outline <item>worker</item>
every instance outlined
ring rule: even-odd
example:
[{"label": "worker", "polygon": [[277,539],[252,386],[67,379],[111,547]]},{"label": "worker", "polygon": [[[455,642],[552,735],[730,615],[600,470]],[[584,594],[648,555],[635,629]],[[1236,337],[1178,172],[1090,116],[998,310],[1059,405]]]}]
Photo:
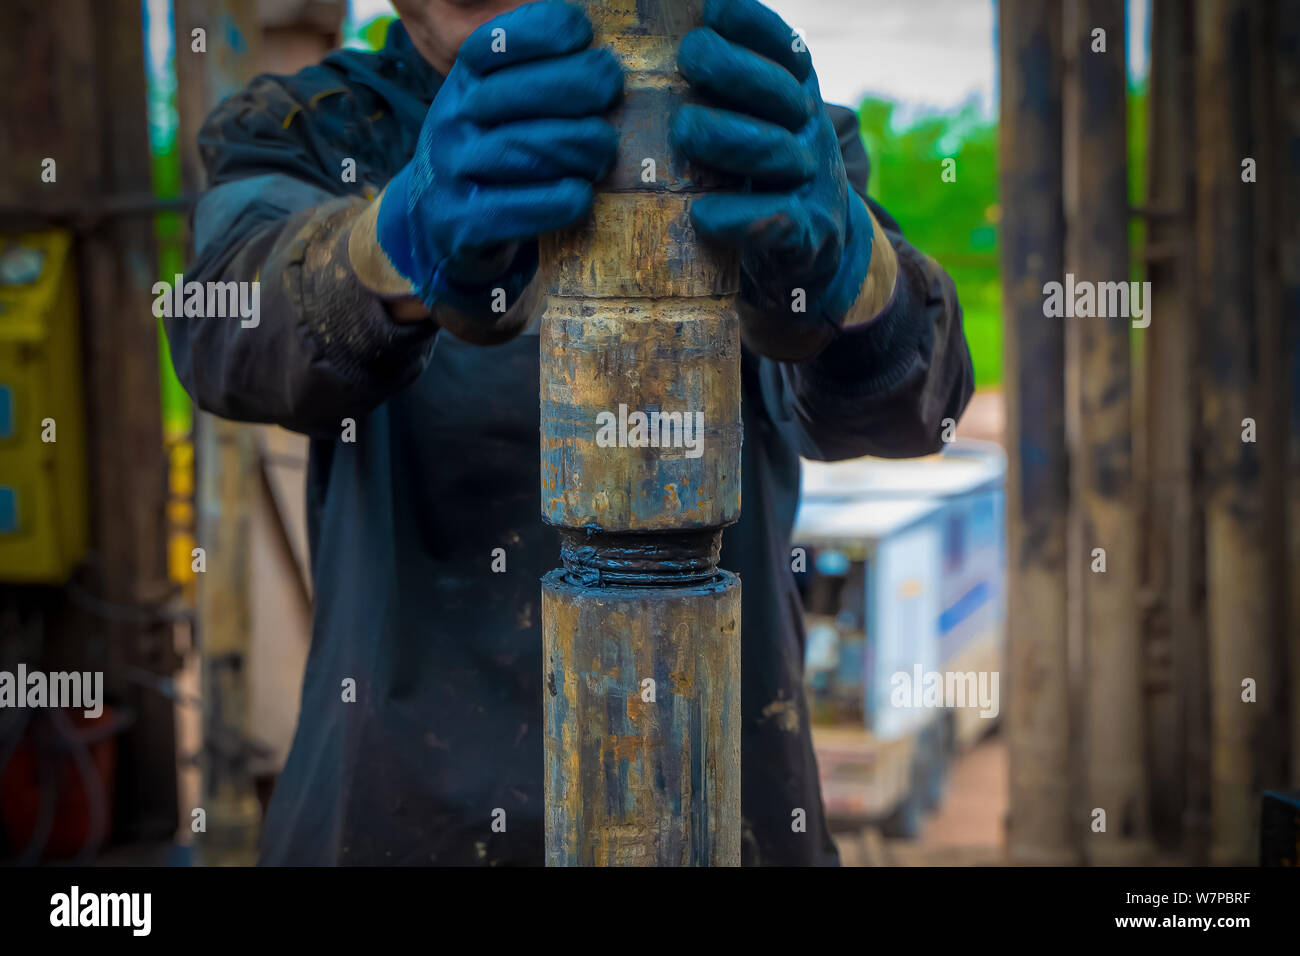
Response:
[{"label": "worker", "polygon": [[[552,0],[394,0],[399,16],[378,53],[341,50],[293,76],[262,76],[217,107],[198,134],[209,183],[195,210],[189,280],[260,282],[261,318],[255,329],[215,316],[175,316],[167,326],[176,372],[199,407],[227,419],[276,424],[311,436],[307,496],[315,613],[295,740],[267,810],[259,859],[265,864],[542,864],[544,819],[540,578],[558,564],[558,534],[539,519],[538,235],[582,221],[620,146],[608,115],[622,97],[623,70],[611,51],[592,47],[593,28],[580,8]],[[742,518],[724,532],[721,565],[742,577],[742,860],[746,865],[838,863],[825,822],[801,681],[804,638],[790,546],[802,455],[816,460],[924,455],[940,449],[945,419],[959,419],[972,391],[972,368],[953,285],[941,267],[907,243],[894,220],[866,195],[869,164],[852,111],[823,105],[807,46],[775,13],[754,0],[707,0],[700,27],[684,37],[676,63],[694,95],[672,118],[670,144],[680,157],[737,185],[696,200],[691,213],[700,238],[739,250],[744,432]]]}]

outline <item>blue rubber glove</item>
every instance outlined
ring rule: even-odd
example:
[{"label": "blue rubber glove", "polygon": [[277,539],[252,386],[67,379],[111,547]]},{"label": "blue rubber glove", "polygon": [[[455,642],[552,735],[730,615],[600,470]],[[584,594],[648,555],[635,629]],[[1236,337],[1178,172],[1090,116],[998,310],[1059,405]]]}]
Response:
[{"label": "blue rubber glove", "polygon": [[701,236],[734,246],[741,252],[742,331],[747,345],[770,358],[793,361],[815,356],[834,338],[862,288],[870,261],[873,226],[863,203],[850,195],[836,131],[825,112],[811,58],[800,37],[779,16],[755,0],[707,0],[702,26],[682,39],[677,67],[707,105],[684,105],[673,119],[672,143],[691,163],[746,179],[745,192],[710,194],[693,202],[692,219]]},{"label": "blue rubber glove", "polygon": [[428,112],[412,159],[386,187],[378,212],[375,232],[379,245],[397,272],[412,283],[420,299],[433,310],[445,305],[489,324],[495,289],[502,288],[512,306],[537,269],[537,235],[569,225],[587,215],[593,203],[592,183],[606,175],[615,161],[619,139],[616,128],[600,117],[622,97],[623,76],[620,64],[607,49],[587,49],[594,35],[590,22],[579,8],[563,2],[529,3],[484,23],[467,38]]}]

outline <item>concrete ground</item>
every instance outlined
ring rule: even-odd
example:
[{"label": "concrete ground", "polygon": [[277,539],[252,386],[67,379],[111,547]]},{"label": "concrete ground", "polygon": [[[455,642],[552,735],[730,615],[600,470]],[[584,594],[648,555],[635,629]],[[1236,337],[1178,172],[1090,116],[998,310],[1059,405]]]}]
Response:
[{"label": "concrete ground", "polygon": [[[926,817],[920,839],[913,841],[884,839],[876,830],[866,830],[860,835],[837,838],[843,866],[974,866],[1003,865],[1002,834],[1007,808],[1007,755],[1004,737],[994,732],[958,758],[952,767],[948,793],[939,811]],[[96,866],[142,865],[147,866],[193,862],[186,855],[188,849],[161,844],[112,848],[96,859]]]},{"label": "concrete ground", "polygon": [[997,389],[982,389],[973,395],[961,419],[957,424],[956,433],[959,438],[969,438],[990,441],[1004,445],[1005,433],[1005,405],[1001,391]]},{"label": "concrete ground", "polygon": [[932,866],[999,865],[1003,863],[1003,824],[1007,813],[1008,793],[1007,753],[1004,738],[997,733],[985,738],[956,760],[951,770],[948,794],[939,810],[925,819],[920,839],[912,841],[884,839],[877,830],[866,830],[857,838],[849,836],[837,840],[844,866]]}]

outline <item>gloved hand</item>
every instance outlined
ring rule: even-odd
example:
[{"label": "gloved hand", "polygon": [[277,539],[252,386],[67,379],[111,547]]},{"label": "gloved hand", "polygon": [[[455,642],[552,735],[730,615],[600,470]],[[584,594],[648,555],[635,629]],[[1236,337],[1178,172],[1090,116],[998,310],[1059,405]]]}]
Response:
[{"label": "gloved hand", "polygon": [[708,106],[684,105],[673,120],[672,143],[690,162],[747,180],[745,192],[709,194],[694,201],[691,214],[698,233],[730,245],[741,251],[741,329],[747,345],[770,358],[793,361],[815,356],[833,339],[859,294],[870,262],[873,227],[865,207],[849,190],[836,131],[825,113],[811,58],[800,37],[779,16],[755,0],[707,0],[703,27],[689,32],[679,48],[678,69]]},{"label": "gloved hand", "polygon": [[428,112],[412,159],[387,186],[378,203],[375,238],[391,264],[438,319],[440,307],[450,307],[486,327],[464,335],[482,341],[493,340],[492,324],[500,319],[499,297],[493,289],[502,289],[512,306],[537,271],[537,235],[572,224],[590,212],[593,201],[592,183],[606,175],[616,158],[618,131],[602,117],[622,96],[623,76],[620,64],[607,49],[587,49],[593,37],[591,23],[578,7],[550,0],[527,4],[484,23],[467,38]]}]

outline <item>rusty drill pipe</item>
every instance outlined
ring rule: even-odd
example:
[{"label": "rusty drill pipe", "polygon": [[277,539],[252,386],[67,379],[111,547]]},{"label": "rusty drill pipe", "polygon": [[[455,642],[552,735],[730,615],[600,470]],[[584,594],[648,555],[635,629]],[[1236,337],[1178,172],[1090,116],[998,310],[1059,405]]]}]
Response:
[{"label": "rusty drill pipe", "polygon": [[[1091,833],[1084,844],[1088,861],[1113,865],[1137,865],[1149,858],[1148,789],[1144,748],[1143,665],[1136,592],[1138,547],[1133,461],[1130,317],[1125,315],[1083,320],[1076,330],[1079,403],[1077,506],[1083,522],[1082,554],[1105,550],[1107,570],[1082,574],[1084,770],[1088,809],[1103,808],[1110,819],[1106,831]],[[1073,162],[1067,162],[1067,270],[1096,283],[1129,281],[1125,28],[1123,0],[1075,0],[1066,7],[1065,32],[1078,57],[1064,88],[1067,140],[1075,143]],[[1105,54],[1092,54],[1090,30],[1104,27],[1111,45]]]},{"label": "rusty drill pipe", "polygon": [[1078,861],[1077,827],[1071,820],[1071,760],[1066,602],[1067,566],[1068,457],[1065,440],[1064,331],[1061,320],[1044,318],[1042,287],[1063,275],[1062,27],[1060,5],[1027,0],[1002,0],[998,6],[1001,68],[1001,160],[1003,305],[1008,447],[1007,508],[1008,588],[1008,664],[1012,685],[1008,716],[1010,774],[1008,852],[1012,862],[1062,865]]},{"label": "rusty drill pipe", "polygon": [[[1282,691],[1282,680],[1267,649],[1272,626],[1267,588],[1270,573],[1267,540],[1275,517],[1264,508],[1260,444],[1242,441],[1243,420],[1264,408],[1256,388],[1261,363],[1256,281],[1254,206],[1239,175],[1241,157],[1252,156],[1249,5],[1245,0],[1208,0],[1197,6],[1197,245],[1199,318],[1205,349],[1201,357],[1206,468],[1207,611],[1212,703],[1211,776],[1212,829],[1209,856],[1211,864],[1245,865],[1258,859],[1260,791],[1268,785],[1269,705]],[[1258,682],[1261,703],[1244,702],[1242,681],[1248,677]]]},{"label": "rusty drill pipe", "polygon": [[[1281,192],[1275,221],[1278,248],[1282,250],[1281,282],[1285,322],[1285,353],[1288,363],[1284,389],[1291,400],[1287,422],[1288,445],[1286,469],[1287,572],[1293,579],[1300,574],[1300,0],[1290,0],[1278,6],[1278,24],[1274,53],[1277,87],[1274,104],[1276,115]],[[1286,645],[1290,660],[1291,714],[1290,718],[1291,786],[1300,788],[1300,587],[1289,588],[1288,640]]]},{"label": "rusty drill pipe", "polygon": [[1199,338],[1195,325],[1195,172],[1194,9],[1180,0],[1157,0],[1152,4],[1149,132],[1148,201],[1152,208],[1178,210],[1176,215],[1149,218],[1146,249],[1171,249],[1171,255],[1147,256],[1147,277],[1151,282],[1150,316],[1175,316],[1175,321],[1154,321],[1145,332],[1145,434],[1147,467],[1144,539],[1147,567],[1144,585],[1154,596],[1157,604],[1144,616],[1148,689],[1148,755],[1153,834],[1167,852],[1182,848],[1188,862],[1204,864],[1209,832],[1209,692],[1204,595],[1204,513],[1200,496],[1198,438],[1201,379],[1196,367]]},{"label": "rusty drill pipe", "polygon": [[[627,69],[625,98],[612,119],[623,134],[619,160],[598,191],[589,221],[541,240],[541,266],[548,298],[541,326],[541,482],[543,519],[561,532],[563,567],[543,578],[546,842],[547,865],[740,865],[740,581],[717,567],[722,528],[738,520],[740,505],[740,339],[734,299],[739,277],[735,254],[698,242],[688,213],[694,196],[721,184],[676,163],[667,145],[671,113],[688,94],[674,63],[681,37],[700,21],[701,0],[584,0],[599,45],[608,44]],[[640,413],[665,441],[643,446]]]}]

